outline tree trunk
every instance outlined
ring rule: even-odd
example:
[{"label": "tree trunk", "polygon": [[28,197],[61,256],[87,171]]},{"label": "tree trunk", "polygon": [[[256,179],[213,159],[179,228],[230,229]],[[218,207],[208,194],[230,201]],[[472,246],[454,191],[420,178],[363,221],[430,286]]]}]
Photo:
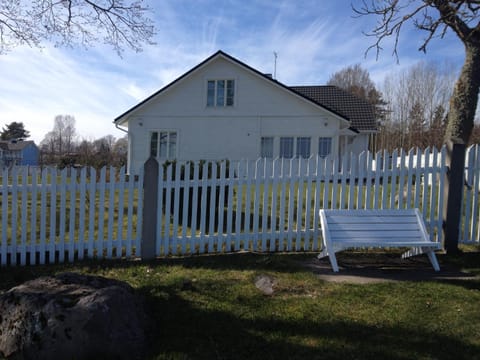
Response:
[{"label": "tree trunk", "polygon": [[448,116],[448,122],[446,130],[445,140],[447,147],[447,164],[449,171],[447,178],[446,191],[446,200],[444,210],[444,225],[445,247],[447,253],[458,253],[458,239],[461,219],[460,215],[463,195],[463,178],[465,163],[465,150],[474,125],[474,120],[480,85],[480,44],[467,42],[465,62],[462,68],[459,78],[456,83],[450,102],[450,110]]},{"label": "tree trunk", "polygon": [[456,83],[450,102],[450,110],[448,116],[448,122],[446,132],[446,138],[447,145],[450,141],[454,144],[467,144],[473,128],[474,120],[478,97],[480,84],[480,44],[467,44],[465,62],[463,66],[459,77]]}]

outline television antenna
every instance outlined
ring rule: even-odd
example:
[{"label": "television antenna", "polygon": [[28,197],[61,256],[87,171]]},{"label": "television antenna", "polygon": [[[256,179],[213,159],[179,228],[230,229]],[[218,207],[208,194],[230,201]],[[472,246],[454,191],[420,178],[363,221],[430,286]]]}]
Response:
[{"label": "television antenna", "polygon": [[277,61],[278,53],[274,51],[273,53],[274,55],[274,70],[273,79],[276,79],[276,75]]}]

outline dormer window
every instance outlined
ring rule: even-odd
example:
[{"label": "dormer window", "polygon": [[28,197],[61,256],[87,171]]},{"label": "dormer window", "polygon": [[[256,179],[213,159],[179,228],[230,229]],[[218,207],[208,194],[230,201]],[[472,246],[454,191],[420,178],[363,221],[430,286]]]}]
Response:
[{"label": "dormer window", "polygon": [[207,107],[217,107],[234,106],[234,80],[209,80],[207,83]]}]

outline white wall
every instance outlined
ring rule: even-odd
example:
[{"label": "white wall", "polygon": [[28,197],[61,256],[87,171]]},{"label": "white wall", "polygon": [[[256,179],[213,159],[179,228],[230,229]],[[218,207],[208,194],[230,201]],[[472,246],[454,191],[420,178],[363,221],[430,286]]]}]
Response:
[{"label": "white wall", "polygon": [[[345,127],[345,122],[329,112],[290,92],[226,59],[218,58],[170,87],[131,114],[128,120],[132,154],[130,158],[129,169],[136,173],[149,156],[150,132],[161,130],[174,130],[178,133],[177,146],[177,160],[223,159],[227,158],[233,160],[258,158],[260,154],[260,137],[265,136],[274,136],[276,147],[280,136],[308,136],[312,138],[311,154],[316,154],[318,146],[318,137],[333,137],[333,149],[338,148],[338,135],[340,127]],[[213,79],[235,79],[235,106],[216,108],[206,106],[206,93],[207,81]]]}]

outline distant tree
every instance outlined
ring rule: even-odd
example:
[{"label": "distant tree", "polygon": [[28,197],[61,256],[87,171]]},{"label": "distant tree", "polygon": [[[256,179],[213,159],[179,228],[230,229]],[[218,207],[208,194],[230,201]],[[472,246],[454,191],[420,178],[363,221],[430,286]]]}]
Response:
[{"label": "distant tree", "polygon": [[76,137],[75,118],[70,115],[57,115],[54,120],[54,126],[52,131],[48,132],[40,144],[40,148],[43,154],[43,158],[48,164],[57,163],[63,157],[68,154],[69,156],[75,151],[76,143]]},{"label": "distant tree", "polygon": [[108,135],[94,141],[93,145],[95,149],[95,159],[96,157],[95,166],[100,168],[104,166],[113,166],[113,149],[115,142],[115,137],[112,135]]},{"label": "distant tree", "polygon": [[78,163],[83,166],[94,166],[95,162],[95,148],[92,141],[86,140],[88,139],[84,139],[79,142],[76,151],[78,155]]},{"label": "distant tree", "polygon": [[43,41],[50,41],[59,46],[70,46],[74,44],[89,46],[94,42],[100,41],[111,46],[120,54],[124,45],[136,51],[140,51],[142,42],[152,43],[151,39],[154,34],[154,28],[147,14],[150,10],[147,6],[142,6],[142,1],[110,0],[0,0],[0,54],[4,53],[19,45],[40,46]]},{"label": "distant tree", "polygon": [[0,133],[0,139],[3,140],[20,139],[24,139],[30,137],[30,133],[25,128],[23,122],[12,122],[9,124],[5,125]]},{"label": "distant tree", "polygon": [[[412,134],[409,134],[409,127],[412,120],[410,117],[412,109],[416,104],[421,104],[422,115],[427,129],[433,125],[434,117],[437,116],[436,111],[441,107],[445,113],[448,109],[448,102],[453,90],[453,74],[448,65],[442,66],[433,63],[419,62],[403,70],[389,73],[385,78],[382,89],[387,105],[386,119],[389,126],[398,128],[399,133],[387,140],[388,144],[408,150],[411,145],[409,141]],[[433,146],[433,142],[425,141],[424,146]],[[443,144],[444,132],[441,135]]]},{"label": "distant tree", "polygon": [[360,64],[355,64],[342,69],[332,75],[326,85],[333,85],[341,88],[361,98],[366,100],[375,105],[381,104],[381,93],[376,89],[375,85],[371,79],[368,70],[362,68]]},{"label": "distant tree", "polygon": [[426,121],[424,115],[425,112],[424,107],[421,103],[417,102],[412,106],[409,114],[408,133],[408,137],[409,141],[407,145],[407,148],[417,147],[424,148],[428,140],[424,137],[425,133]]},{"label": "distant tree", "polygon": [[442,105],[438,105],[434,111],[433,118],[431,122],[426,135],[426,139],[428,139],[428,144],[438,149],[442,147],[444,139],[445,127],[446,129],[447,115],[445,109]]},{"label": "distant tree", "polygon": [[[367,101],[375,107],[375,114],[379,127],[382,127],[385,117],[385,110],[384,108],[386,104],[383,99],[380,91],[378,91],[374,83],[371,79],[368,70],[362,68],[360,64],[355,64],[342,69],[333,74],[328,81],[326,85],[333,85],[343,89],[356,96]],[[377,137],[377,147],[379,142]],[[370,145],[372,146],[372,141]]]},{"label": "distant tree", "polygon": [[128,136],[123,136],[125,137],[120,138],[116,141],[114,146],[113,149],[114,162],[114,166],[119,167],[125,166],[127,164],[128,148]]},{"label": "distant tree", "polygon": [[83,166],[90,166],[98,169],[107,166],[111,166],[119,168],[125,165],[127,161],[128,143],[127,137],[124,137],[117,140],[113,135],[107,135],[98,139],[91,139],[93,140],[84,139],[77,145],[75,153],[76,155],[77,163]]}]

